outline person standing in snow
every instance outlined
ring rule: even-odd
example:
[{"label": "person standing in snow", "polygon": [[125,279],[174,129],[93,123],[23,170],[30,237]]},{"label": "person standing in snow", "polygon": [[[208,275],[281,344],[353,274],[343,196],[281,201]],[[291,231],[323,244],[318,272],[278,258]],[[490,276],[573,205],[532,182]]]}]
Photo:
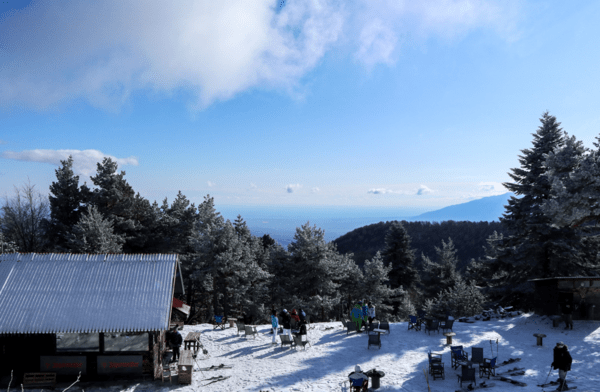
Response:
[{"label": "person standing in snow", "polygon": [[300,309],[299,307],[299,318],[301,323],[304,322],[306,322],[306,314],[301,307]]},{"label": "person standing in snow", "polygon": [[553,351],[553,361],[551,365],[554,369],[559,369],[559,387],[556,389],[559,391],[564,391],[568,390],[568,386],[566,382],[566,378],[567,372],[571,370],[572,358],[568,350],[568,347],[562,342],[558,342]]},{"label": "person standing in snow", "polygon": [[368,306],[368,319],[369,325],[371,325],[376,316],[375,311],[375,307],[369,301]]},{"label": "person standing in snow", "polygon": [[281,313],[283,330],[283,334],[287,334],[291,339],[291,317],[287,310],[283,309],[282,313]]},{"label": "person standing in snow", "polygon": [[569,329],[569,327],[572,331],[573,327],[572,312],[573,310],[571,305],[569,302],[565,302],[562,306],[562,310],[563,316],[565,320],[566,325],[565,329]]},{"label": "person standing in snow", "polygon": [[363,301],[362,304],[362,315],[365,326],[367,325],[369,309],[366,301]]},{"label": "person standing in snow", "polygon": [[271,318],[273,334],[272,344],[277,344],[276,340],[279,324],[275,309],[272,310]]},{"label": "person standing in snow", "polygon": [[356,365],[354,372],[350,373],[349,378],[351,386],[358,388],[360,388],[359,391],[368,391],[368,376],[364,373],[359,365]]},{"label": "person standing in snow", "polygon": [[177,362],[180,356],[180,347],[183,342],[183,339],[177,328],[178,327],[174,327],[171,332],[171,333],[168,339],[170,341],[168,342],[171,347],[173,351],[173,357],[171,362]]},{"label": "person standing in snow", "polygon": [[357,326],[357,330],[360,331],[362,327],[362,312],[360,303],[355,305],[350,314],[351,320],[355,322]]}]

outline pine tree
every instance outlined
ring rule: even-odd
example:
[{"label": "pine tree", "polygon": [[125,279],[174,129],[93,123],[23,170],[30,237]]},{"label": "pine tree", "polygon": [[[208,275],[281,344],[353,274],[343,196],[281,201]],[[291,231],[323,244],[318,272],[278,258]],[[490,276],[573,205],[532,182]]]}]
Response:
[{"label": "pine tree", "polygon": [[71,232],[71,228],[78,222],[83,208],[85,204],[84,196],[79,187],[79,176],[74,175],[72,168],[73,164],[73,160],[71,156],[66,160],[61,160],[61,167],[55,170],[57,180],[50,185],[50,193],[49,197],[50,213],[49,227],[47,232],[50,244],[55,251],[63,252],[67,249],[68,238]]},{"label": "pine tree", "polygon": [[309,222],[297,229],[292,242],[288,247],[291,263],[295,272],[294,279],[291,283],[293,294],[298,297],[299,305],[324,319],[333,312],[340,299],[338,289],[340,284],[335,282],[339,280],[339,265],[345,260],[337,251],[334,244],[325,242],[324,231],[315,226],[311,227]]},{"label": "pine tree", "polygon": [[[363,275],[364,277],[361,283],[363,287],[364,297],[366,298],[376,306],[377,314],[379,318],[392,319],[392,314],[394,307],[388,304],[395,302],[403,304],[407,294],[401,286],[394,288],[389,287],[389,276],[392,271],[392,265],[385,265],[379,251],[372,260],[366,260],[363,266],[364,271]],[[406,318],[408,314],[398,314],[397,308],[395,314],[402,319]]]},{"label": "pine tree", "polygon": [[411,248],[411,239],[403,226],[400,222],[394,221],[390,226],[385,238],[385,248],[381,254],[384,262],[391,268],[389,275],[389,284],[392,289],[402,287],[409,292],[413,301],[418,297],[417,288],[420,282],[419,274],[415,266],[415,250]]},{"label": "pine tree", "polygon": [[79,222],[72,228],[72,232],[69,236],[67,246],[75,253],[89,253],[93,254],[116,253],[121,253],[124,239],[113,232],[113,228],[112,224],[109,220],[105,219],[95,206],[90,206],[84,214],[80,218]]},{"label": "pine tree", "polygon": [[149,204],[143,203],[141,196],[135,194],[133,189],[124,178],[126,172],[117,173],[118,165],[112,159],[107,157],[102,162],[97,164],[97,175],[90,177],[96,188],[89,193],[90,203],[96,206],[99,212],[113,224],[114,232],[126,240],[122,250],[126,253],[143,251],[145,236],[139,232],[144,228],[138,219],[146,213],[151,214],[148,208]]},{"label": "pine tree", "polygon": [[438,294],[434,301],[430,305],[430,310],[432,314],[439,316],[443,316],[447,314],[453,315],[457,317],[466,317],[481,313],[483,304],[485,303],[486,299],[474,282],[467,283],[461,280],[452,287],[446,289]]},{"label": "pine tree", "polygon": [[456,268],[458,260],[456,256],[457,251],[450,237],[447,242],[442,241],[442,247],[435,247],[437,257],[435,262],[423,254],[422,255],[424,277],[423,281],[426,298],[432,298],[439,292],[450,288],[460,281],[461,277]]},{"label": "pine tree", "polygon": [[511,197],[501,220],[508,232],[501,245],[501,250],[498,256],[499,269],[503,270],[506,277],[505,286],[509,292],[518,297],[524,299],[523,295],[532,291],[532,285],[526,281],[530,279],[555,276],[570,260],[572,233],[562,228],[553,227],[549,218],[543,212],[541,207],[551,194],[551,183],[546,173],[545,161],[547,156],[565,144],[565,137],[556,118],[545,112],[540,120],[542,124],[534,135],[533,148],[524,149],[519,157],[521,168],[514,168],[509,175],[515,182],[503,183],[505,187],[520,197]]}]

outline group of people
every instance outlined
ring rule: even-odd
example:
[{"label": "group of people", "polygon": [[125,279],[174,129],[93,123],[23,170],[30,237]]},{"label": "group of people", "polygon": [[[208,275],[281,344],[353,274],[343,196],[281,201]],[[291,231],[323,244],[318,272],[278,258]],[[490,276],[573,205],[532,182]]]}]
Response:
[{"label": "group of people", "polygon": [[[288,335],[291,339],[292,329],[292,320],[296,321],[298,328],[298,332],[294,333],[297,335],[307,335],[307,327],[306,314],[301,307],[299,310],[294,309],[290,312],[287,311],[287,309],[283,309],[279,316],[281,319],[281,324],[283,331],[283,335]],[[277,334],[279,327],[279,319],[276,310],[272,308],[271,319],[273,334],[273,338],[272,343],[277,344],[276,340]]]},{"label": "group of people", "polygon": [[350,313],[350,319],[356,323],[359,331],[362,327],[363,322],[370,325],[376,317],[375,306],[370,302],[362,300],[353,307]]}]

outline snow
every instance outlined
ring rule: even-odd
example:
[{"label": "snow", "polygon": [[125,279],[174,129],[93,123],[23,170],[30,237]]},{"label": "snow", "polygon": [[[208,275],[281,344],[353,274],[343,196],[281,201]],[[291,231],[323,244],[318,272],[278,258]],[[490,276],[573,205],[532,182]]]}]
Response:
[{"label": "snow", "polygon": [[[461,367],[453,371],[445,336],[434,332],[430,335],[422,331],[408,331],[406,322],[390,324],[391,334],[381,335],[382,349],[367,349],[367,335],[352,333],[347,335],[340,322],[314,323],[308,333],[311,344],[306,350],[271,345],[270,325],[257,325],[258,333],[256,339],[237,336],[237,327],[214,331],[212,325],[206,324],[185,326],[181,335],[194,331],[202,331],[201,341],[209,355],[199,354],[196,362],[192,385],[164,384],[158,381],[125,386],[121,382],[121,390],[145,392],[177,390],[182,392],[211,391],[348,391],[347,377],[357,363],[365,371],[375,368],[385,372],[379,391],[429,391],[423,370],[427,368],[427,351],[441,352],[446,374],[445,380],[429,380],[430,392],[455,391],[459,389],[457,378]],[[573,357],[572,371],[567,374],[568,384],[578,387],[577,392],[600,391],[600,321],[575,321],[574,330],[564,330],[564,324],[553,329],[551,319],[530,314],[523,314],[518,316],[471,323],[455,322],[453,345],[463,345],[470,356],[471,347],[484,347],[484,357],[490,358],[498,353],[498,363],[515,357],[523,360],[499,368],[498,373],[517,367],[525,369],[525,375],[508,377],[527,383],[528,387],[521,387],[498,380],[489,380],[496,386],[480,391],[542,391],[537,385],[545,381],[552,362],[552,349],[559,340],[567,344]],[[230,365],[232,369],[209,370],[201,372],[196,369],[221,364]],[[535,332],[547,335],[542,346],[536,346]],[[223,375],[231,377],[205,386],[209,381],[202,380]],[[82,386],[88,392],[106,390],[92,385]],[[553,370],[547,381],[558,379],[558,371]],[[547,387],[546,392],[557,387]],[[477,383],[481,381],[477,372]]]}]

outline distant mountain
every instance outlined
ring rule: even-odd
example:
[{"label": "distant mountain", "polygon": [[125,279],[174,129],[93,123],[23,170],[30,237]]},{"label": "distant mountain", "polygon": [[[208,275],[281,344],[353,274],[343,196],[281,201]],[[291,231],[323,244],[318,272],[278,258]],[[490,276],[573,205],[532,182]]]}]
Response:
[{"label": "distant mountain", "polygon": [[450,206],[437,210],[424,213],[413,217],[404,219],[408,221],[422,221],[439,222],[451,220],[456,221],[470,221],[474,222],[485,221],[499,221],[499,219],[505,211],[504,206],[508,204],[508,200],[513,194],[509,192],[501,195],[487,197],[460,204]]}]

